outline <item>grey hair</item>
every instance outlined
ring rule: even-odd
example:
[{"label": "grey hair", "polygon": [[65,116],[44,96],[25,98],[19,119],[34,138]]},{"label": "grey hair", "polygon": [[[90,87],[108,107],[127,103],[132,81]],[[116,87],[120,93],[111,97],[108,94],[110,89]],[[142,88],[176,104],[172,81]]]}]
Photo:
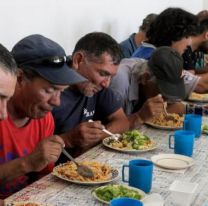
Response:
[{"label": "grey hair", "polygon": [[2,70],[15,76],[17,75],[17,66],[15,61],[13,57],[9,51],[1,44],[0,45],[0,69],[2,69]]}]

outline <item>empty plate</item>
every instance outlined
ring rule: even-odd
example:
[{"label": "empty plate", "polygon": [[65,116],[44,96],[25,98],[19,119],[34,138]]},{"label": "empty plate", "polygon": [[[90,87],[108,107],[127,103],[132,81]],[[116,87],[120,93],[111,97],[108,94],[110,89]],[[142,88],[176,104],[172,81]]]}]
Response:
[{"label": "empty plate", "polygon": [[152,157],[151,158],[152,162],[156,165],[163,168],[170,169],[184,169],[189,167],[193,165],[194,163],[193,159],[187,156],[175,154],[158,154],[160,155],[156,155]]}]

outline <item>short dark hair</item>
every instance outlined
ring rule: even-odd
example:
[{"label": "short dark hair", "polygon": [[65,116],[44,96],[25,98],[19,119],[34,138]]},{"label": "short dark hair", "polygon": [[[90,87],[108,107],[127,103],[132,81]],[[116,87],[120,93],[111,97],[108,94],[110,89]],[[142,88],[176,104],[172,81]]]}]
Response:
[{"label": "short dark hair", "polygon": [[188,37],[193,35],[197,35],[199,31],[199,27],[198,22],[196,15],[195,15],[184,10],[180,8],[167,8],[159,14],[155,20],[150,26],[150,28],[147,33],[148,42],[156,46],[156,47],[163,46],[171,46],[171,45],[173,41],[178,41],[185,37]]},{"label": "short dark hair", "polygon": [[109,35],[105,33],[101,32],[93,32],[87,34],[80,39],[75,46],[72,56],[77,52],[80,51],[82,51],[86,53],[86,55],[93,56],[97,58],[101,56],[102,54],[106,52],[107,53],[111,56],[114,64],[117,65],[120,63],[122,56],[121,48],[120,47],[118,43]]},{"label": "short dark hair", "polygon": [[22,70],[26,78],[30,80],[33,80],[37,78],[42,78],[42,76],[36,71],[31,69],[27,69],[27,67],[23,66],[25,67],[18,68]]},{"label": "short dark hair", "polygon": [[17,66],[15,61],[13,57],[9,51],[1,44],[0,45],[0,69],[1,69],[8,73],[15,75],[17,74]]},{"label": "short dark hair", "polygon": [[200,21],[199,22],[199,26],[200,30],[199,28],[199,34],[201,34],[206,31],[208,31],[208,17],[206,18],[205,18]]},{"label": "short dark hair", "polygon": [[197,15],[197,16],[199,20],[200,21],[206,18],[208,18],[208,10],[204,10],[200,11]]},{"label": "short dark hair", "polygon": [[147,32],[149,30],[150,26],[154,20],[155,20],[158,15],[154,13],[151,13],[149,14],[143,19],[142,24],[139,28],[140,31]]}]

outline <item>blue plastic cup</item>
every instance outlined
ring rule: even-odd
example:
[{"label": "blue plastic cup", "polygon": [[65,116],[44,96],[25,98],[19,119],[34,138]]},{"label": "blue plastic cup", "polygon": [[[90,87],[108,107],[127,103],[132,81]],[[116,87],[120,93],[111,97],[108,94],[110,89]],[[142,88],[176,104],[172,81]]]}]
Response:
[{"label": "blue plastic cup", "polygon": [[143,203],[138,200],[130,198],[117,198],[110,201],[110,206],[143,206]]},{"label": "blue plastic cup", "polygon": [[[149,193],[151,189],[152,185],[153,164],[152,161],[140,159],[136,160],[133,160],[129,161],[129,165],[123,165],[122,170],[122,181],[125,182],[129,183],[129,186],[135,187],[142,190],[146,193]],[[127,181],[125,178],[125,168],[128,167],[129,169],[129,178]]]},{"label": "blue plastic cup", "polygon": [[185,130],[189,130],[194,132],[195,133],[195,137],[198,138],[200,137],[201,133],[202,120],[202,116],[201,115],[191,114],[186,114],[184,120],[183,129]]},{"label": "blue plastic cup", "polygon": [[[192,131],[183,130],[179,130],[175,132],[174,135],[169,135],[169,147],[170,149],[174,149],[174,153],[188,156],[192,156],[193,152],[194,142],[195,133]],[[174,137],[174,146],[172,146],[172,137]]]}]

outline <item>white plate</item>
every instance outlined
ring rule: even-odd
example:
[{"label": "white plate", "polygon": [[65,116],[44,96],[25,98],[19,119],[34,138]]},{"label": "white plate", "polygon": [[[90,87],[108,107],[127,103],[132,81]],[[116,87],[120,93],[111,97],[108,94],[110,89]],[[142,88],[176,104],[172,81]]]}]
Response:
[{"label": "white plate", "polygon": [[53,170],[52,174],[57,177],[72,183],[84,185],[96,185],[100,184],[107,183],[111,182],[117,179],[119,175],[119,173],[117,169],[111,168],[112,176],[109,180],[95,181],[90,181],[92,182],[86,181],[72,180],[63,175],[60,175],[57,171],[58,169],[61,165],[60,166],[56,166]]},{"label": "white plate", "polygon": [[[207,93],[205,94],[198,94],[200,96],[198,98],[196,97],[192,94],[191,95],[188,99],[188,100],[196,102],[200,102],[207,103],[208,101],[208,94]],[[194,92],[194,94],[197,94],[197,93]]]},{"label": "white plate", "polygon": [[156,149],[157,147],[157,145],[155,141],[151,139],[152,143],[153,141],[153,146],[149,148],[145,149],[137,149],[139,150],[133,149],[128,149],[116,148],[108,144],[109,140],[115,139],[116,137],[111,136],[113,137],[108,137],[103,140],[103,145],[111,149],[122,152],[132,153],[136,153],[145,152]]},{"label": "white plate", "polygon": [[152,127],[159,129],[172,130],[178,130],[183,128],[181,127],[176,127],[164,126],[158,125],[150,122],[146,122],[144,123]]},{"label": "white plate", "polygon": [[193,165],[194,163],[193,159],[187,156],[175,154],[158,154],[160,155],[156,155],[152,157],[151,158],[152,162],[156,165],[163,168],[170,169],[176,169],[174,170],[180,169],[184,169],[189,167]]},{"label": "white plate", "polygon": [[[102,186],[100,187],[92,190],[92,192],[91,192],[93,197],[99,201],[106,204],[109,204],[109,202],[99,198],[96,193],[96,190],[98,189],[107,187],[109,185],[104,185],[106,186]],[[144,191],[141,190],[134,187],[131,187],[126,185],[122,185],[123,187],[133,190],[137,192],[141,195],[142,195],[141,200],[145,197],[146,193],[145,195]]]}]

